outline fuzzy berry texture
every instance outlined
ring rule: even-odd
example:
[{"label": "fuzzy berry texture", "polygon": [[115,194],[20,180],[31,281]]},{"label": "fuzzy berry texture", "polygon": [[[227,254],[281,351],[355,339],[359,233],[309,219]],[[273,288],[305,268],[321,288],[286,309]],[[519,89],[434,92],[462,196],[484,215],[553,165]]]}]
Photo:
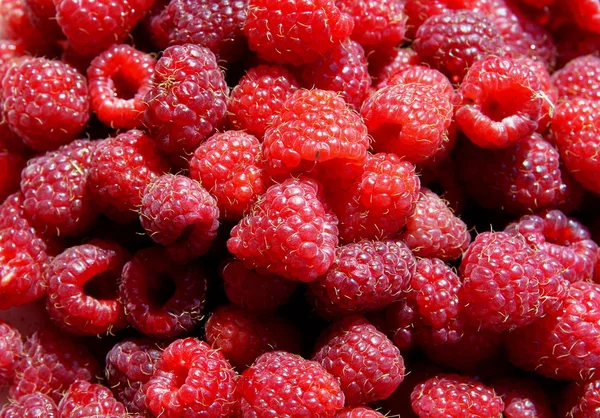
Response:
[{"label": "fuzzy berry texture", "polygon": [[83,418],[93,416],[123,416],[126,412],[125,407],[119,402],[115,400],[111,391],[105,386],[85,381],[76,381],[71,385],[58,405],[58,409],[60,416],[76,418]]},{"label": "fuzzy berry texture", "polygon": [[402,85],[406,84],[417,83],[434,86],[451,100],[453,100],[455,92],[451,81],[442,72],[425,65],[414,64],[384,79],[377,83],[376,88],[380,89],[398,84]]},{"label": "fuzzy berry texture", "polygon": [[14,401],[6,404],[4,406],[0,412],[0,418],[59,418],[57,406],[54,400],[48,396],[38,392],[36,393],[25,395]]},{"label": "fuzzy berry texture", "polygon": [[0,386],[5,386],[10,383],[14,375],[14,371],[16,364],[22,356],[23,344],[19,331],[8,323],[0,320]]}]

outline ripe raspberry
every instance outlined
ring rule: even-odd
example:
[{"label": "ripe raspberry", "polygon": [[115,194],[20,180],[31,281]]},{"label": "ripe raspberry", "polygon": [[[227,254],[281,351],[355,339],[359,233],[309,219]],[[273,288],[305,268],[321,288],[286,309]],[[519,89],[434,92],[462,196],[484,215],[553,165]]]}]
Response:
[{"label": "ripe raspberry", "polygon": [[599,32],[600,14],[600,3],[596,0],[575,0],[567,3],[571,11],[573,18],[578,26],[583,29],[593,31],[597,33]]},{"label": "ripe raspberry", "polygon": [[451,374],[440,374],[416,386],[411,395],[411,402],[413,410],[420,418],[462,417],[467,416],[474,418],[500,418],[504,409],[504,404],[501,398],[497,396],[494,390],[472,378]]},{"label": "ripe raspberry", "polygon": [[179,263],[184,264],[190,260],[206,253],[217,234],[219,213],[215,199],[196,181],[181,175],[167,174],[159,177],[147,185],[143,193],[140,212],[140,221],[147,233],[155,242],[167,246],[167,251],[171,259]]},{"label": "ripe raspberry", "polygon": [[385,49],[378,49],[367,55],[369,60],[369,70],[374,81],[381,83],[387,79],[403,71],[412,66],[421,64],[417,53],[412,48],[387,48]]},{"label": "ripe raspberry", "polygon": [[71,385],[58,405],[58,410],[61,417],[80,418],[95,416],[115,415],[120,416],[124,415],[126,411],[124,405],[115,400],[112,393],[107,387],[81,380],[77,380]]},{"label": "ripe raspberry", "polygon": [[541,61],[537,61],[530,58],[521,58],[521,60],[533,70],[540,82],[541,92],[537,94],[542,97],[541,114],[536,132],[543,134],[548,130],[554,111],[554,109],[559,97],[558,89],[554,85],[550,74],[547,65]]},{"label": "ripe raspberry", "polygon": [[4,406],[0,412],[0,418],[58,418],[59,416],[56,404],[53,399],[41,393],[35,393],[31,394],[25,395],[18,399],[4,405]]},{"label": "ripe raspberry", "polygon": [[104,124],[113,128],[131,129],[140,127],[145,108],[144,97],[151,87],[156,62],[154,58],[128,45],[123,44],[113,46],[94,58],[87,69],[88,84],[92,108],[98,117]]},{"label": "ripe raspberry", "polygon": [[204,273],[198,266],[191,264],[184,266],[178,265],[169,260],[164,250],[160,248],[149,248],[140,251],[124,266],[119,291],[127,318],[133,327],[146,336],[157,338],[172,338],[189,332],[201,320],[201,312],[205,304],[206,290],[206,279]]},{"label": "ripe raspberry", "polygon": [[458,90],[462,100],[455,112],[455,119],[460,129],[472,142],[483,148],[506,148],[521,138],[531,134],[536,130],[541,114],[542,99],[538,92],[542,89],[540,82],[525,61],[505,57],[489,56],[477,62],[469,69]]},{"label": "ripe raspberry", "polygon": [[501,55],[505,45],[498,29],[486,15],[468,10],[459,10],[457,11],[450,11],[443,14],[431,16],[420,26],[416,33],[416,37],[413,43],[413,47],[421,60],[446,74],[452,82],[459,83],[472,65],[477,61],[489,55]]},{"label": "ripe raspberry", "polygon": [[421,323],[416,306],[402,297],[389,305],[383,312],[379,322],[373,317],[377,312],[370,314],[369,319],[373,321],[378,328],[385,332],[394,343],[402,352],[412,350],[418,345],[417,336],[418,329],[414,325],[421,325]]},{"label": "ripe raspberry", "polygon": [[128,222],[137,218],[137,210],[140,205],[144,188],[152,181],[169,170],[169,166],[157,149],[151,139],[139,130],[130,130],[114,137],[98,142],[91,159],[91,165],[88,177],[89,187],[100,209],[111,218],[119,222]]},{"label": "ripe raspberry", "polygon": [[165,48],[171,45],[194,44],[208,48],[221,60],[229,62],[239,59],[245,50],[245,39],[243,33],[243,27],[246,17],[248,0],[228,0],[224,1],[206,0],[173,0],[162,10],[160,14],[150,20],[150,26],[158,47]]},{"label": "ripe raspberry", "polygon": [[250,69],[240,80],[238,84],[232,89],[228,104],[228,117],[231,125],[236,129],[245,131],[262,139],[267,129],[271,124],[287,99],[300,87],[294,75],[283,66],[277,65],[260,65]]},{"label": "ripe raspberry", "polygon": [[29,160],[21,175],[21,188],[24,197],[23,206],[24,213],[35,227],[46,233],[59,236],[77,236],[86,231],[96,218],[96,211],[92,195],[89,190],[87,181],[91,158],[96,143],[86,140],[77,140],[56,150]]},{"label": "ripe raspberry", "polygon": [[27,0],[3,0],[0,4],[0,38],[10,40],[15,40],[22,44],[24,49],[33,55],[43,56],[44,55],[52,55],[56,50],[53,43],[56,39],[56,34],[50,34],[46,33],[45,29],[31,21],[28,14],[29,5]]},{"label": "ripe raspberry", "polygon": [[291,173],[298,174],[314,169],[315,164],[333,161],[350,161],[362,162],[366,158],[369,141],[366,127],[358,114],[350,109],[342,98],[333,92],[319,89],[309,90],[302,89],[295,92],[286,100],[271,126],[264,135],[263,150],[264,159],[267,161],[269,173],[274,176],[287,176]]},{"label": "ripe raspberry", "polygon": [[56,9],[53,0],[25,0],[26,6],[27,4],[26,10],[29,20],[33,26],[38,28],[51,39],[58,39],[63,35],[56,19]]},{"label": "ripe raspberry", "polygon": [[466,225],[461,219],[454,215],[452,211],[438,195],[426,188],[422,188],[413,214],[409,217],[405,228],[400,237],[417,256],[424,257],[435,257],[445,261],[458,259],[467,248],[470,242],[470,236]]},{"label": "ripe raspberry", "polygon": [[441,146],[451,121],[452,113],[452,105],[448,97],[442,93],[434,86],[422,84],[406,84],[387,87],[382,88],[367,98],[364,102],[361,111],[369,132],[375,140],[372,145],[375,152],[385,152],[394,153],[412,163],[422,162],[432,157]]},{"label": "ripe raspberry", "polygon": [[357,243],[344,245],[336,249],[335,261],[326,274],[310,284],[309,289],[319,312],[328,316],[332,315],[336,316],[371,311],[384,308],[400,296],[407,286],[415,271],[416,262],[411,252],[405,244],[400,241],[390,241],[361,241]]},{"label": "ripe raspberry", "polygon": [[142,414],[146,412],[145,395],[143,389],[143,385],[148,382],[154,373],[155,366],[162,354],[162,350],[166,344],[143,339],[127,339],[114,345],[106,356],[106,367],[105,372],[107,385],[113,392],[117,400],[123,403],[128,411]]},{"label": "ripe raspberry", "polygon": [[85,78],[72,67],[60,61],[37,58],[24,59],[8,69],[2,81],[2,110],[10,128],[30,147],[37,151],[52,150],[71,141],[84,130],[90,116],[90,111],[87,84]]},{"label": "ripe raspberry", "polygon": [[222,219],[239,220],[249,208],[267,188],[268,182],[263,170],[264,164],[262,158],[260,143],[256,137],[241,131],[227,131],[213,135],[196,149],[190,161],[190,177],[200,182],[215,198]]},{"label": "ripe raspberry", "polygon": [[568,100],[577,98],[593,100],[600,100],[600,58],[593,55],[585,55],[574,59],[552,75],[552,81],[554,85],[558,90],[559,98]]},{"label": "ripe raspberry", "polygon": [[23,349],[23,345],[19,331],[9,324],[1,320],[0,321],[0,387],[8,385],[11,381],[14,375],[14,371],[16,364],[21,357]]},{"label": "ripe raspberry", "polygon": [[419,83],[434,86],[451,100],[453,100],[454,94],[454,89],[451,83],[446,76],[439,71],[423,65],[413,65],[385,79],[377,85],[377,89],[398,84],[404,84]]},{"label": "ripe raspberry", "polygon": [[228,88],[222,71],[218,65],[215,55],[208,49],[197,45],[187,44],[182,46],[173,46],[165,49],[155,68],[153,86],[143,100],[148,104],[143,117],[143,122],[150,135],[162,150],[172,153],[193,150],[224,122],[227,106]]},{"label": "ripe raspberry", "polygon": [[371,78],[368,71],[368,63],[363,48],[358,42],[348,39],[335,46],[321,58],[314,62],[307,64],[303,67],[302,78],[305,85],[341,93],[342,98],[354,108],[359,109],[368,92],[371,85]]},{"label": "ripe raspberry", "polygon": [[300,353],[300,334],[289,321],[280,316],[268,315],[259,316],[242,308],[231,305],[222,305],[215,309],[205,325],[206,341],[215,349],[221,352],[234,367],[243,370],[252,364],[257,357],[264,353],[277,350],[281,350],[291,353]]},{"label": "ripe raspberry", "polygon": [[326,272],[334,260],[334,252],[338,242],[337,219],[323,203],[320,197],[321,187],[315,180],[303,178],[299,179],[291,178],[282,183],[271,186],[262,197],[252,208],[249,214],[244,218],[231,230],[231,237],[227,243],[229,251],[244,263],[245,267],[258,270],[259,274],[265,272],[278,274],[288,279],[309,282]]},{"label": "ripe raspberry", "polygon": [[350,316],[335,322],[324,332],[319,341],[313,359],[319,363],[330,373],[338,379],[345,396],[347,406],[361,405],[389,397],[402,381],[404,377],[404,362],[399,350],[384,334],[379,331],[362,316]]},{"label": "ripe raspberry", "polygon": [[597,320],[600,307],[600,285],[583,282],[577,282],[571,284],[561,307],[556,311],[550,312],[530,325],[519,329],[507,335],[507,347],[510,360],[519,367],[552,378],[582,381],[593,378],[598,374],[597,369],[600,365],[600,346],[598,345],[600,329]]},{"label": "ripe raspberry", "polygon": [[279,306],[284,305],[295,290],[297,286],[297,282],[288,280],[280,276],[273,274],[260,274],[256,272],[245,268],[241,262],[235,260],[231,260],[226,263],[220,271],[224,286],[224,290],[229,301],[253,312],[260,313],[267,313],[276,311]]},{"label": "ripe raspberry", "polygon": [[54,0],[57,21],[73,50],[81,55],[94,56],[107,49],[112,45],[123,43],[133,28],[153,5],[153,0],[125,0],[118,2],[114,2],[107,0]]},{"label": "ripe raspberry", "polygon": [[583,383],[573,382],[563,392],[561,401],[559,405],[560,416],[571,418],[580,418],[593,417],[597,415],[600,404],[600,380],[593,380]]},{"label": "ripe raspberry", "polygon": [[244,28],[244,32],[248,39],[249,47],[258,53],[259,57],[267,61],[284,64],[300,65],[314,61],[350,35],[353,29],[353,19],[348,15],[341,12],[332,0],[318,0],[308,3],[296,0],[283,3],[278,3],[267,0],[248,0],[248,13]]},{"label": "ripe raspberry", "polygon": [[150,411],[156,416],[162,416],[166,418],[176,418],[184,416],[227,417],[232,413],[235,402],[234,394],[237,375],[221,352],[212,349],[209,345],[194,338],[187,338],[180,340],[176,340],[166,348],[156,365],[154,374],[144,387],[146,398],[146,403]]},{"label": "ripe raspberry", "polygon": [[336,378],[330,374],[317,362],[306,360],[299,356],[281,351],[276,351],[262,354],[252,366],[245,370],[238,381],[237,393],[240,397],[238,402],[239,412],[244,416],[252,416],[258,418],[295,415],[300,416],[318,416],[324,418],[333,418],[344,405],[344,395]]},{"label": "ripe raspberry", "polygon": [[337,414],[336,418],[384,418],[385,416],[378,412],[368,407],[355,407],[353,408],[347,408],[341,411]]},{"label": "ripe raspberry", "polygon": [[0,42],[0,66],[2,66],[6,63],[14,58],[21,57],[26,54],[25,46],[21,42],[16,40],[12,40],[2,39]]},{"label": "ripe raspberry", "polygon": [[[20,154],[13,152],[8,152],[0,151],[0,202],[4,201],[9,195],[19,190],[20,177],[22,169],[25,167],[26,163],[25,159]],[[0,143],[0,150],[2,146]]]},{"label": "ripe raspberry", "polygon": [[524,418],[528,417],[549,418],[555,417],[549,396],[545,393],[544,389],[537,381],[530,378],[506,377],[493,378],[489,383],[497,395],[503,399],[505,405],[504,414],[504,418]]},{"label": "ripe raspberry", "polygon": [[556,107],[551,127],[555,137],[554,142],[558,149],[567,169],[580,184],[585,188],[596,193],[600,193],[600,168],[599,161],[596,157],[596,150],[600,145],[600,102],[582,99],[573,99],[561,103]]},{"label": "ripe raspberry", "polygon": [[25,341],[22,359],[18,363],[15,370],[15,379],[10,389],[9,394],[11,398],[18,399],[25,395],[38,392],[49,395],[56,403],[62,399],[63,393],[72,383],[78,380],[93,381],[98,374],[99,368],[96,361],[82,344],[72,339],[65,334],[56,332],[51,329],[43,329],[35,332]]}]

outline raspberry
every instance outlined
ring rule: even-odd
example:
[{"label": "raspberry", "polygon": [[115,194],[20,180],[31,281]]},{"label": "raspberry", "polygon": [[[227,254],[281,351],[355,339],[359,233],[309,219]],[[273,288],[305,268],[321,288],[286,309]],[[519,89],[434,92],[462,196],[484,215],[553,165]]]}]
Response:
[{"label": "raspberry", "polygon": [[27,12],[30,21],[33,26],[38,28],[51,39],[56,39],[62,36],[61,30],[56,20],[56,9],[53,0],[25,0]]},{"label": "raspberry", "polygon": [[267,188],[268,182],[263,170],[264,166],[262,158],[260,143],[256,137],[240,131],[226,131],[212,136],[195,150],[190,162],[190,177],[200,182],[215,198],[222,219],[239,220],[249,208]]},{"label": "raspberry", "polygon": [[522,137],[532,134],[537,129],[537,122],[541,115],[542,98],[538,93],[541,89],[540,81],[524,61],[503,57],[489,56],[479,61],[475,62],[468,71],[459,88],[458,92],[462,97],[460,105],[456,108],[455,119],[460,129],[472,142],[483,148],[506,148]]},{"label": "raspberry", "polygon": [[126,411],[124,405],[115,400],[110,390],[102,385],[80,380],[73,383],[69,388],[63,398],[58,405],[58,410],[61,417],[82,418],[94,416],[113,415],[123,416]]},{"label": "raspberry", "polygon": [[361,162],[365,160],[369,143],[366,127],[358,114],[347,107],[345,101],[334,92],[316,89],[312,90],[301,90],[294,92],[286,101],[264,136],[263,154],[268,165],[269,173],[274,176],[296,174],[314,169],[315,164],[336,160]]},{"label": "raspberry", "polygon": [[228,417],[232,413],[235,401],[234,394],[237,375],[221,352],[211,349],[209,345],[194,338],[187,338],[180,340],[176,340],[166,348],[156,365],[154,374],[144,387],[146,398],[146,403],[150,411],[156,416],[163,416],[167,418],[176,418],[184,416]]},{"label": "raspberry", "polygon": [[522,61],[532,69],[540,81],[541,91],[538,95],[542,95],[541,115],[536,132],[543,134],[547,131],[551,121],[555,106],[559,98],[558,90],[554,85],[547,66],[541,61],[537,61],[530,58],[521,58]]},{"label": "raspberry", "polygon": [[413,410],[420,418],[455,417],[468,416],[474,418],[500,418],[504,409],[504,404],[501,398],[497,396],[494,390],[472,378],[451,374],[440,374],[416,386],[411,395],[411,402]]},{"label": "raspberry", "polygon": [[[3,65],[14,58],[21,57],[26,54],[25,48],[23,44],[19,41],[15,40],[10,40],[2,39],[0,42],[0,66],[5,66]],[[3,77],[3,74],[0,76]]]},{"label": "raspberry", "polygon": [[422,188],[413,214],[409,217],[405,228],[400,237],[417,256],[424,257],[434,257],[444,260],[454,260],[460,257],[467,248],[470,242],[470,236],[466,224],[452,213],[452,211],[440,197],[426,188]]},{"label": "raspberry", "polygon": [[279,306],[284,305],[295,290],[297,286],[297,282],[291,281],[274,274],[260,274],[251,270],[246,269],[240,261],[232,260],[226,263],[220,271],[224,284],[224,290],[229,300],[233,303],[253,312],[260,313],[265,313],[274,312]]},{"label": "raspberry", "polygon": [[147,185],[143,193],[140,212],[140,221],[149,236],[156,242],[166,246],[171,259],[179,263],[184,264],[190,260],[206,253],[217,234],[219,212],[214,198],[196,181],[184,176],[167,174],[159,177]]},{"label": "raspberry", "polygon": [[277,65],[260,65],[250,69],[247,73],[243,75],[238,84],[232,89],[228,104],[228,115],[231,125],[236,129],[245,131],[262,139],[267,129],[273,122],[284,103],[299,87],[298,82],[293,74],[283,66]]},{"label": "raspberry", "polygon": [[23,344],[21,339],[21,335],[18,330],[9,324],[1,320],[0,321],[0,387],[9,384],[13,377],[15,367],[22,354],[23,348]]},{"label": "raspberry", "polygon": [[498,29],[490,19],[485,15],[468,10],[459,10],[457,11],[450,11],[443,14],[431,16],[420,26],[416,33],[416,37],[413,43],[413,47],[421,60],[446,74],[452,82],[457,83],[461,81],[469,68],[477,61],[489,55],[500,55],[505,45]]},{"label": "raspberry", "polygon": [[25,342],[22,360],[18,362],[15,371],[15,379],[9,393],[14,400],[26,395],[38,392],[49,395],[56,403],[62,399],[63,393],[71,384],[78,380],[92,381],[98,374],[99,368],[96,361],[87,350],[85,346],[77,342],[66,335],[49,329],[35,331]]},{"label": "raspberry", "polygon": [[335,46],[321,58],[303,67],[302,77],[305,85],[341,93],[343,99],[355,108],[359,109],[368,92],[371,85],[371,78],[368,71],[368,65],[364,50],[359,43],[349,39]]},{"label": "raspberry", "polygon": [[21,61],[8,69],[2,81],[2,110],[10,128],[30,147],[37,151],[51,150],[71,141],[84,130],[90,116],[90,109],[86,79],[72,67],[60,61],[37,58],[29,58]]},{"label": "raspberry", "polygon": [[59,416],[56,404],[53,399],[41,393],[34,393],[32,394],[25,395],[15,401],[5,404],[0,413],[0,418],[58,418]]},{"label": "raspberry", "polygon": [[113,243],[99,240],[93,240],[86,244],[69,248],[52,260],[44,274],[48,293],[47,304],[47,310],[52,320],[61,328],[71,333],[81,335],[96,335],[118,331],[127,325],[122,303],[117,299],[114,282],[119,278],[128,255],[121,247]]},{"label": "raspberry", "polygon": [[309,282],[326,272],[333,262],[335,248],[338,244],[337,217],[325,207],[319,195],[321,186],[315,180],[303,178],[299,179],[291,178],[282,183],[271,186],[251,210],[231,231],[231,237],[227,243],[229,251],[242,261],[247,268],[255,268],[261,273],[265,272],[278,274],[288,279]]},{"label": "raspberry", "polygon": [[564,392],[559,406],[563,416],[571,418],[581,418],[592,417],[597,414],[598,409],[600,406],[600,380],[593,380],[584,383],[574,382],[567,387]]},{"label": "raspberry", "polygon": [[56,51],[52,44],[55,39],[55,34],[47,34],[43,28],[31,21],[28,15],[29,4],[27,0],[3,0],[0,6],[0,38],[11,40],[15,40],[22,44],[24,49],[33,54],[41,56],[46,55],[50,55]]},{"label": "raspberry", "polygon": [[369,63],[369,69],[373,79],[380,84],[387,79],[403,71],[412,66],[421,64],[417,53],[412,48],[390,48],[386,49],[377,50],[368,55]]},{"label": "raspberry", "polygon": [[4,201],[9,195],[19,190],[20,177],[22,169],[25,167],[26,163],[24,158],[20,154],[12,152],[6,152],[0,151],[0,202]]},{"label": "raspberry", "polygon": [[338,378],[345,397],[347,406],[361,405],[389,397],[402,381],[404,377],[404,362],[399,350],[384,334],[379,331],[362,316],[351,316],[332,323],[322,336],[313,359],[322,365],[329,373]]},{"label": "raspberry", "polygon": [[122,44],[113,46],[94,58],[87,69],[88,84],[92,108],[98,117],[104,124],[113,128],[131,129],[140,127],[145,108],[144,97],[151,87],[156,61],[149,55],[137,50],[129,45]]},{"label": "raspberry", "polygon": [[[408,351],[414,349],[417,345],[417,331],[415,324],[420,324],[416,306],[408,301],[404,298],[401,298],[387,306],[382,314],[381,321],[378,326],[381,330],[385,332],[394,343],[398,347],[403,351]],[[372,315],[369,319],[373,320]],[[370,315],[378,314],[376,312]]]},{"label": "raspberry", "polygon": [[159,248],[149,248],[140,251],[124,266],[119,291],[126,315],[131,325],[144,335],[156,338],[172,338],[189,332],[201,320],[201,312],[204,306],[206,294],[206,279],[203,271],[193,264],[182,266],[176,264],[169,260],[163,249]]},{"label": "raspberry", "polygon": [[73,50],[81,55],[94,56],[107,49],[112,45],[123,43],[133,28],[153,5],[153,0],[125,0],[118,2],[114,2],[107,0],[85,0],[81,1],[75,0],[54,0],[57,21]]},{"label": "raspberry", "polygon": [[398,84],[404,84],[419,83],[434,86],[447,97],[452,100],[454,96],[454,90],[452,84],[444,74],[436,70],[423,65],[413,65],[385,79],[377,85],[377,89]]},{"label": "raspberry", "polygon": [[137,218],[137,210],[140,205],[144,188],[152,181],[169,170],[169,166],[157,149],[151,139],[139,130],[130,130],[114,137],[98,142],[91,159],[91,165],[88,177],[89,188],[100,208],[111,218],[120,222],[128,222]]},{"label": "raspberry", "polygon": [[596,0],[575,0],[567,3],[570,9],[575,22],[580,28],[598,33],[599,32],[600,14],[600,3]]},{"label": "raspberry", "polygon": [[208,48],[221,60],[228,61],[238,60],[245,50],[245,39],[243,33],[243,27],[246,17],[248,0],[228,0],[224,1],[206,0],[172,0],[157,17],[151,19],[151,29],[154,34],[160,34],[157,38],[157,46],[164,48],[176,44],[196,44]]},{"label": "raspberry", "polygon": [[23,206],[24,213],[35,227],[44,232],[59,236],[77,236],[86,231],[96,218],[96,211],[91,193],[89,192],[87,179],[90,166],[91,157],[95,144],[86,140],[77,140],[56,150],[29,160],[21,175],[21,188],[24,197]]},{"label": "raspberry", "polygon": [[415,271],[416,262],[408,247],[400,241],[390,241],[363,241],[338,247],[336,251],[335,261],[326,274],[310,284],[309,288],[319,311],[328,315],[339,315],[371,311],[384,308],[400,296],[402,291],[406,288]]},{"label": "raspberry", "polygon": [[366,407],[355,407],[353,408],[347,408],[339,412],[336,418],[384,418],[385,416],[378,412],[370,408]]},{"label": "raspberry", "polygon": [[165,49],[155,68],[153,86],[143,100],[148,104],[143,117],[143,122],[150,135],[162,150],[172,153],[191,151],[207,138],[215,129],[221,126],[224,121],[226,111],[228,90],[222,70],[218,66],[215,55],[208,49],[197,45],[188,44],[181,46],[173,46]]},{"label": "raspberry", "polygon": [[116,399],[123,403],[129,412],[143,413],[147,411],[143,385],[148,382],[154,373],[156,363],[162,355],[163,343],[142,339],[127,339],[114,345],[106,356],[106,366],[105,373],[108,385],[115,395]]},{"label": "raspberry", "polygon": [[558,90],[559,98],[568,100],[577,98],[593,100],[600,100],[600,58],[593,55],[587,55],[576,58],[569,62],[561,69],[555,72],[552,76],[552,82]]},{"label": "raspberry", "polygon": [[547,377],[580,381],[594,378],[600,365],[600,349],[598,336],[600,331],[597,321],[600,304],[600,285],[582,282],[577,282],[570,285],[567,296],[558,310],[549,313],[528,326],[518,329],[507,335],[507,345],[509,357],[512,363],[521,368],[535,372]]},{"label": "raspberry", "polygon": [[599,145],[600,119],[600,103],[595,101],[580,99],[573,99],[561,103],[556,107],[551,127],[555,137],[555,143],[567,169],[580,184],[585,188],[596,193],[600,193],[600,168],[596,154],[596,149]]},{"label": "raspberry", "polygon": [[394,153],[412,163],[422,162],[432,157],[441,146],[451,121],[452,113],[452,105],[448,97],[438,91],[434,85],[416,84],[396,85],[382,88],[367,98],[362,105],[361,112],[369,132],[375,140],[372,145],[375,152],[385,152]]},{"label": "raspberry", "polygon": [[281,317],[273,315],[267,316],[258,316],[242,308],[231,305],[222,305],[215,309],[205,325],[206,341],[223,354],[232,365],[242,370],[251,365],[258,356],[267,352],[278,350],[294,353],[300,353],[300,335],[290,322]]},{"label": "raspberry", "polygon": [[490,383],[496,394],[503,398],[505,406],[504,413],[504,417],[509,418],[524,418],[528,417],[551,418],[554,414],[548,394],[546,394],[543,387],[533,379],[512,377],[499,377],[493,379]]},{"label": "raspberry", "polygon": [[300,65],[314,61],[350,35],[353,29],[353,19],[348,15],[341,12],[332,0],[318,0],[308,3],[296,0],[291,0],[284,3],[279,3],[268,0],[248,0],[248,13],[244,28],[244,32],[248,39],[250,49],[257,52],[259,57],[267,61],[284,64]]},{"label": "raspberry", "polygon": [[330,374],[317,362],[306,360],[299,356],[281,351],[276,351],[262,354],[252,366],[245,370],[239,379],[237,391],[240,397],[238,402],[239,412],[244,416],[251,416],[259,418],[294,415],[299,416],[318,416],[324,418],[333,418],[344,405],[344,395],[336,378]]}]

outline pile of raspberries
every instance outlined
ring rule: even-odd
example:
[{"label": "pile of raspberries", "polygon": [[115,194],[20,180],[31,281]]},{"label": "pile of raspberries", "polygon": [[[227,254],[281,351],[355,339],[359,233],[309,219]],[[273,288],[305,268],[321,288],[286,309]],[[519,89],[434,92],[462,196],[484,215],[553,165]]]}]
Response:
[{"label": "pile of raspberries", "polygon": [[0,418],[382,418],[600,418],[600,0],[0,0],[0,371]]}]

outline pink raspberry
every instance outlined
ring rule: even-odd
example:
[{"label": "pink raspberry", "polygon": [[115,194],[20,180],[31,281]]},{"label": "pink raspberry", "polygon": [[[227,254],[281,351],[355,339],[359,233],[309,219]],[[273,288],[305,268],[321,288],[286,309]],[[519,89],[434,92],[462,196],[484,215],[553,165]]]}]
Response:
[{"label": "pink raspberry", "polygon": [[423,65],[412,65],[407,68],[383,80],[377,84],[377,89],[392,86],[398,84],[402,85],[416,83],[424,84],[434,86],[451,100],[453,100],[455,92],[450,80],[443,74],[439,71]]},{"label": "pink raspberry", "polygon": [[292,415],[305,416],[317,416],[325,418],[334,418],[339,410],[344,406],[344,394],[337,379],[326,371],[321,365],[316,362],[307,360],[299,356],[281,351],[276,351],[262,354],[252,366],[245,370],[240,377],[237,388],[239,413],[243,416],[252,416],[258,418]]},{"label": "pink raspberry", "polygon": [[166,418],[176,418],[184,416],[204,416],[208,418],[226,417],[232,415],[235,402],[234,393],[236,385],[237,375],[222,353],[209,347],[209,345],[194,338],[187,338],[174,341],[164,351],[157,363],[152,378],[145,384],[146,404],[151,412],[156,416],[162,416]]},{"label": "pink raspberry", "polygon": [[549,395],[545,392],[544,387],[539,384],[536,380],[530,378],[508,377],[498,377],[492,379],[489,383],[497,395],[503,399],[505,405],[504,414],[504,418],[524,418],[529,417],[552,418],[554,413]]},{"label": "pink raspberry", "polygon": [[337,217],[324,205],[320,194],[321,185],[314,180],[303,178],[299,179],[291,178],[282,183],[271,186],[245,217],[231,230],[231,237],[227,244],[229,251],[244,263],[247,268],[254,268],[261,272],[278,274],[288,279],[309,282],[326,272],[334,260],[334,252],[338,242]]},{"label": "pink raspberry", "polygon": [[15,367],[22,355],[23,349],[23,343],[19,331],[8,323],[0,320],[0,386],[6,386],[12,381]]},{"label": "pink raspberry", "polygon": [[124,405],[114,399],[113,395],[108,388],[99,384],[92,383],[82,380],[78,380],[71,385],[58,405],[58,411],[61,417],[82,418],[93,416],[123,416],[126,412]]},{"label": "pink raspberry", "polygon": [[12,40],[2,39],[0,42],[0,66],[4,66],[4,64],[11,60],[22,56],[26,54],[25,46],[20,42],[16,40]]},{"label": "pink raspberry", "polygon": [[552,82],[558,90],[559,98],[567,100],[577,98],[595,100],[600,100],[600,58],[593,55],[586,55],[574,59],[552,75]]},{"label": "pink raspberry", "polygon": [[[5,200],[9,195],[19,190],[19,185],[21,177],[21,170],[25,167],[26,163],[25,159],[20,154],[13,152],[8,152],[0,151],[0,202]],[[2,144],[0,144],[0,149],[2,149]]]},{"label": "pink raspberry", "polygon": [[345,408],[345,409],[339,412],[336,418],[384,418],[385,416],[378,412],[368,407],[364,407],[360,406],[360,407],[349,408]]},{"label": "pink raspberry", "polygon": [[22,44],[24,49],[37,56],[50,55],[56,52],[56,48],[53,44],[56,39],[56,33],[48,33],[45,28],[30,19],[29,14],[29,4],[28,0],[4,0],[0,5],[0,38],[10,40],[15,40]]},{"label": "pink raspberry", "polygon": [[18,399],[4,405],[4,406],[0,412],[0,418],[58,418],[59,416],[56,404],[53,399],[41,393],[36,392],[36,393],[25,395]]},{"label": "pink raspberry", "polygon": [[563,392],[559,406],[559,413],[564,413],[561,416],[572,418],[581,418],[592,417],[597,414],[598,409],[600,406],[600,380],[592,380],[584,383],[578,382],[572,382]]}]

